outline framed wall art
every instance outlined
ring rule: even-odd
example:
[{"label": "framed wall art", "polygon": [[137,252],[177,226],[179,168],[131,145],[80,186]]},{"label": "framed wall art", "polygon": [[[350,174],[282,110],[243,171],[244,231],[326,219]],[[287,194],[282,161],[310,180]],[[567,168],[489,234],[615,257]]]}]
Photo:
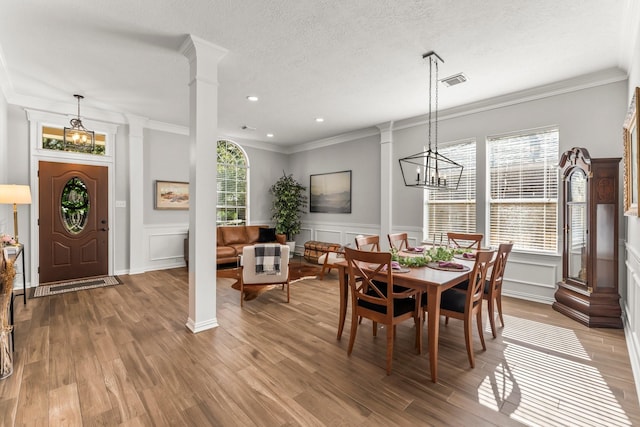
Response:
[{"label": "framed wall art", "polygon": [[155,183],[155,209],[161,209],[185,210],[189,209],[189,182],[162,181],[158,180]]},{"label": "framed wall art", "polygon": [[628,216],[639,216],[640,214],[638,207],[638,190],[640,186],[640,176],[638,171],[638,167],[640,160],[640,153],[638,136],[638,132],[640,128],[639,121],[640,88],[636,87],[623,127],[624,151],[624,214]]},{"label": "framed wall art", "polygon": [[310,175],[310,212],[319,213],[351,213],[351,170],[347,171]]}]

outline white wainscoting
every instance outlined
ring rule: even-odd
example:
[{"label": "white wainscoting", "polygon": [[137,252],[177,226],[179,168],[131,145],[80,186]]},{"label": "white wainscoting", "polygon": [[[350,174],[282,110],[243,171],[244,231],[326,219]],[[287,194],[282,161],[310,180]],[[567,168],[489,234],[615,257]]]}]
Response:
[{"label": "white wainscoting", "polygon": [[640,395],[640,342],[639,338],[640,330],[640,298],[640,253],[627,243],[624,252],[626,254],[625,261],[627,281],[626,282],[626,296],[623,309],[625,327],[624,325],[626,339],[637,391]]},{"label": "white wainscoting", "polygon": [[145,271],[157,270],[173,268],[185,266],[183,245],[188,232],[188,224],[155,224],[153,225],[145,225],[143,238],[144,240],[145,255],[144,260]]},{"label": "white wainscoting", "polygon": [[556,288],[556,284],[561,278],[561,257],[554,255],[535,255],[523,253],[512,252],[508,259],[503,282],[503,295],[549,304],[555,302],[554,295]]},{"label": "white wainscoting", "polygon": [[[557,282],[561,279],[561,257],[557,255],[543,255],[513,252],[508,261],[503,290],[504,295],[550,304],[554,301],[554,294]],[[144,235],[145,241],[145,271],[179,267],[185,265],[183,255],[183,241],[187,234],[188,224],[145,225]],[[379,235],[380,226],[375,224],[304,222],[300,232],[296,237],[296,253],[303,253],[305,241],[314,240],[353,246],[356,235]],[[415,227],[403,227],[395,226],[392,232],[408,232],[410,244],[415,245],[422,243],[422,229]],[[640,306],[640,291],[629,288],[627,302]],[[627,314],[635,332],[640,330],[640,315],[637,319]],[[637,289],[640,268],[636,268],[634,284]],[[381,241],[383,248],[389,247],[384,237]]]}]

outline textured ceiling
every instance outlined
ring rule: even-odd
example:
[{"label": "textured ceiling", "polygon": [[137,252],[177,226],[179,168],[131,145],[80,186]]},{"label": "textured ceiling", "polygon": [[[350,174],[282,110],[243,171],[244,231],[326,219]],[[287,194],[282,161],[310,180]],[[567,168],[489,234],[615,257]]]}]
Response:
[{"label": "textured ceiling", "polygon": [[[21,0],[0,2],[0,46],[6,74],[4,89],[12,95],[74,104],[73,93],[86,95],[82,106],[145,117],[157,121],[186,126],[188,122],[188,63],[178,49],[189,33],[229,50],[219,66],[220,104],[220,135],[287,145],[314,141],[385,122],[427,113],[427,65],[421,54],[434,49],[446,62],[439,68],[441,77],[464,71],[469,82],[440,90],[440,109],[471,103],[594,72],[624,66],[623,43],[625,16],[630,0],[460,0],[456,1],[416,0],[298,0],[294,1],[232,0]],[[261,97],[257,104],[246,101],[247,94]],[[324,124],[313,121],[318,116],[326,118]],[[272,140],[265,137],[268,132],[276,134]],[[256,130],[241,130],[244,124]]]}]

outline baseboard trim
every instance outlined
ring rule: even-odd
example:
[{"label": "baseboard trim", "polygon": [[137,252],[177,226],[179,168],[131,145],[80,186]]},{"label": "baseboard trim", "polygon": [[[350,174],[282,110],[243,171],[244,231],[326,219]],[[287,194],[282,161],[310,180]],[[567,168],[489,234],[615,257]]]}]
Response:
[{"label": "baseboard trim", "polygon": [[210,329],[217,328],[219,325],[216,318],[210,319],[206,321],[196,324],[193,319],[189,318],[186,324],[187,328],[194,333],[198,333]]}]

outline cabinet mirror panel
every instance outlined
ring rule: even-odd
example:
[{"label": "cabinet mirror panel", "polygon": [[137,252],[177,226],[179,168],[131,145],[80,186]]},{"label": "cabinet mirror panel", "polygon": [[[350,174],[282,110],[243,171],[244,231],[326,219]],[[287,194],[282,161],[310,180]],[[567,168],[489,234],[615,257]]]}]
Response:
[{"label": "cabinet mirror panel", "polygon": [[586,259],[587,253],[587,219],[586,198],[587,180],[584,171],[580,169],[576,169],[570,174],[567,190],[568,213],[567,220],[569,222],[566,237],[567,241],[566,244],[568,255],[568,276],[573,279],[586,283],[587,281]]},{"label": "cabinet mirror panel", "polygon": [[596,278],[600,289],[612,288],[615,287],[614,279],[617,266],[615,259],[615,254],[616,234],[613,226],[616,213],[614,204],[598,204],[596,213],[598,222],[597,227],[596,250]]}]

